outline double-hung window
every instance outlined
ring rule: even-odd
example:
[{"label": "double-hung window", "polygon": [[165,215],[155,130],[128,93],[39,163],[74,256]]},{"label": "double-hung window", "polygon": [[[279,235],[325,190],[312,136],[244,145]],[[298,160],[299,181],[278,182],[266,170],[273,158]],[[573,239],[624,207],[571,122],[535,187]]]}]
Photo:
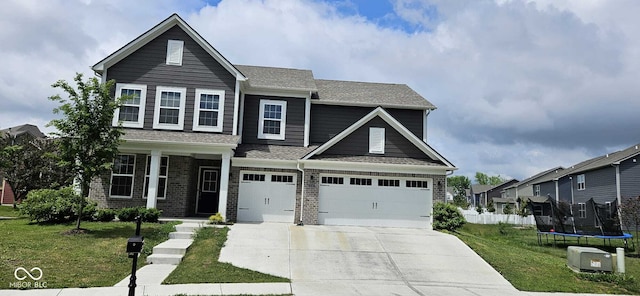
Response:
[{"label": "double-hung window", "polygon": [[110,197],[131,198],[133,193],[134,176],[135,166],[135,155],[121,154],[116,157],[113,165],[111,177]]},{"label": "double-hung window", "polygon": [[258,124],[258,138],[262,139],[285,140],[286,113],[286,101],[264,100],[260,100],[260,116]]},{"label": "double-hung window", "polygon": [[194,112],[193,127],[193,131],[199,131],[222,132],[223,123],[224,99],[225,92],[220,90],[214,90],[196,89],[195,108]]},{"label": "double-hung window", "polygon": [[578,217],[581,218],[586,218],[586,204],[584,203],[578,203]]},{"label": "double-hung window", "polygon": [[113,121],[113,125],[116,126],[121,122],[124,127],[142,128],[144,123],[144,119],[147,85],[125,84],[118,83],[116,86],[116,100],[127,95],[129,99],[124,100],[121,106],[115,110]]},{"label": "double-hung window", "polygon": [[182,130],[184,126],[185,102],[186,92],[186,88],[158,86],[156,89],[156,97],[154,117],[154,123],[153,127],[157,129]]},{"label": "double-hung window", "polygon": [[[165,199],[166,195],[167,184],[168,172],[169,158],[166,156],[162,156],[160,159],[160,166],[158,179],[157,186],[157,199]],[[151,155],[147,155],[146,163],[145,176],[145,182],[144,193],[143,198],[147,198],[148,194],[150,174],[151,160]]]},{"label": "double-hung window", "polygon": [[534,196],[540,196],[540,185],[534,185]]},{"label": "double-hung window", "polygon": [[586,186],[585,179],[585,175],[583,174],[577,176],[577,190],[585,190]]}]

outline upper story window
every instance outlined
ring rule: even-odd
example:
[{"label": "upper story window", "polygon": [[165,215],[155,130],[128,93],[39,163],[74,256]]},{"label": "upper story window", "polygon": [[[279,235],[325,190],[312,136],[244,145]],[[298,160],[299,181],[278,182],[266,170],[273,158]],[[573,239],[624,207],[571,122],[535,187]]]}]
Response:
[{"label": "upper story window", "polygon": [[540,196],[540,185],[534,185],[534,196]]},{"label": "upper story window", "polygon": [[199,131],[222,132],[222,128],[224,103],[224,98],[225,92],[220,90],[214,90],[196,89],[196,97],[194,113],[193,128],[194,131]]},{"label": "upper story window", "polygon": [[584,190],[586,187],[585,179],[585,175],[583,174],[577,176],[577,190]]},{"label": "upper story window", "polygon": [[119,122],[122,122],[122,126],[127,127],[142,128],[144,124],[144,119],[147,85],[125,84],[118,83],[116,86],[116,98],[120,98],[124,96],[129,96],[130,98],[122,102],[122,104],[115,112],[112,125],[117,126]]},{"label": "upper story window", "polygon": [[135,155],[122,154],[117,156],[114,162],[111,175],[110,196],[111,197],[131,198],[133,193],[134,176],[135,166]]},{"label": "upper story window", "polygon": [[376,154],[384,154],[385,142],[385,130],[384,128],[374,127],[370,127],[369,130],[369,153]]},{"label": "upper story window", "polygon": [[176,65],[181,66],[182,64],[183,53],[184,43],[182,40],[168,40],[167,47],[166,65]]},{"label": "upper story window", "polygon": [[285,140],[286,111],[286,101],[264,100],[260,100],[260,116],[258,124],[258,138],[262,139]]},{"label": "upper story window", "polygon": [[153,128],[159,129],[182,130],[184,125],[185,104],[186,88],[182,88],[158,86],[156,89],[156,97]]}]

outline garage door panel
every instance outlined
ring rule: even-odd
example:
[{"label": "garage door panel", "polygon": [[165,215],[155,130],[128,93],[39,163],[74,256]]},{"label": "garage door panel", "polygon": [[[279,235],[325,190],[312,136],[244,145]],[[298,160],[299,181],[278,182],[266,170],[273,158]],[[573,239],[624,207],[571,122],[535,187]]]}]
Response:
[{"label": "garage door panel", "polygon": [[[242,171],[239,178],[243,178],[245,174],[261,174],[266,176],[260,181],[255,180],[251,181],[241,181],[239,185],[238,200],[238,215],[237,220],[241,222],[293,222],[294,218],[296,191],[296,179],[294,174],[287,174],[263,172],[259,173],[249,173]],[[291,176],[292,182],[273,182],[271,176],[273,175],[284,175]]]}]

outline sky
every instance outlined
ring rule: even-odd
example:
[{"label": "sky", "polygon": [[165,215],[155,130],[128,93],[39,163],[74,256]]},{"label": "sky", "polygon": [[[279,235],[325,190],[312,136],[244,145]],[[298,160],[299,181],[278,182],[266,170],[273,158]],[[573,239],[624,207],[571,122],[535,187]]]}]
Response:
[{"label": "sky", "polygon": [[27,123],[35,124],[46,132],[52,132],[45,125],[55,116],[51,110],[57,106],[47,98],[61,92],[50,87],[57,79],[72,80],[76,71],[93,77],[90,67],[172,14],[177,13],[232,63],[265,66],[311,69],[317,79],[349,80],[406,84],[438,107],[428,117],[428,143],[459,168],[454,174],[472,178],[476,172],[522,179],[556,166],[567,166],[640,143],[640,23],[640,1],[626,0],[533,0],[529,1],[501,0],[234,0],[208,1],[194,0],[138,1],[50,0],[46,1],[4,0],[0,18],[0,129]]}]

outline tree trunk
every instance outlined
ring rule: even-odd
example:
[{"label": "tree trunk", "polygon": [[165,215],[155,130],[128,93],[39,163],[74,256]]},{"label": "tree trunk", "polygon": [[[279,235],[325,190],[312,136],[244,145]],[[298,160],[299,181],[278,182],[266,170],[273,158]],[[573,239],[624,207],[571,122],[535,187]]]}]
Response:
[{"label": "tree trunk", "polygon": [[87,183],[83,181],[81,185],[81,193],[80,200],[78,204],[78,215],[76,223],[76,230],[80,230],[81,228],[80,227],[83,213],[83,209],[85,204],[85,200],[88,195],[89,187]]}]

